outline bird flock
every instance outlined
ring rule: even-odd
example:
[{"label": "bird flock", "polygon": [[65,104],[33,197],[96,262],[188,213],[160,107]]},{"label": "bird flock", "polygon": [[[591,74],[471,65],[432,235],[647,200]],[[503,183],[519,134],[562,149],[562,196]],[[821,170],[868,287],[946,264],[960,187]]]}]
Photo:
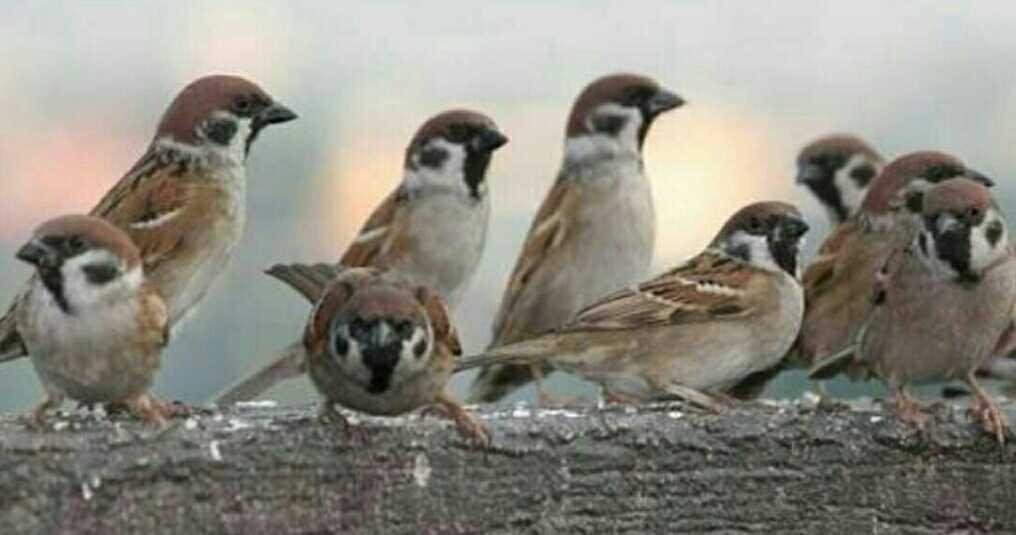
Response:
[{"label": "bird flock", "polygon": [[[492,342],[483,352],[465,357],[448,311],[460,302],[483,254],[491,208],[486,176],[493,155],[509,141],[489,116],[460,108],[437,114],[422,124],[407,146],[401,182],[377,207],[337,263],[279,263],[265,272],[307,299],[312,307],[304,329],[268,365],[223,391],[215,400],[222,406],[256,397],[279,381],[306,374],[323,398],[322,418],[349,425],[341,408],[390,417],[424,408],[446,415],[467,439],[487,444],[490,434],[446,388],[452,374],[479,367],[465,402],[492,403],[533,382],[542,405],[556,402],[541,380],[556,369],[600,385],[605,402],[629,404],[676,398],[714,412],[757,397],[770,379],[791,368],[805,368],[816,382],[841,374],[854,379],[878,378],[888,386],[892,412],[919,429],[930,425],[930,413],[907,390],[911,384],[960,379],[970,391],[972,420],[1000,442],[1006,441],[1007,420],[979,382],[980,376],[1012,376],[1016,264],[1003,215],[992,195],[992,180],[943,151],[916,151],[887,161],[866,142],[850,134],[832,134],[805,145],[797,159],[797,181],[819,200],[834,225],[814,258],[804,265],[800,246],[810,227],[793,204],[765,200],[733,209],[704,251],[674,268],[650,277],[657,217],[641,149],[655,119],[684,105],[684,99],[645,75],[613,74],[594,80],[579,93],[566,122],[563,163],[532,222],[492,323]],[[29,356],[46,396],[23,420],[37,427],[65,400],[124,408],[144,421],[164,428],[180,409],[149,394],[162,352],[226,267],[245,228],[246,158],[261,130],[298,117],[254,83],[238,76],[210,75],[186,85],[166,110],[145,153],[87,215],[62,215],[41,223],[15,255],[35,272],[0,321],[0,362]]]}]

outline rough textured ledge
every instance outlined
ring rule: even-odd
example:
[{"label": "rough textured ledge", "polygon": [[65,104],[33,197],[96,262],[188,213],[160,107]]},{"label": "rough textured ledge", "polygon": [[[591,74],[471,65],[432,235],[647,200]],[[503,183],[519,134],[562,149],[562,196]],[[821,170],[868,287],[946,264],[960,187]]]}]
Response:
[{"label": "rough textured ledge", "polygon": [[[318,423],[311,408],[249,408],[200,416],[162,438],[132,422],[78,414],[62,417],[53,430],[28,432],[11,417],[0,418],[0,531],[6,533],[112,532],[235,533],[645,533],[649,532],[744,533],[1016,533],[1016,445],[1001,447],[967,422],[962,408],[942,407],[930,432],[919,435],[872,407],[820,409],[800,403],[745,406],[721,415],[708,415],[677,405],[630,409],[530,412],[524,409],[481,414],[494,433],[493,447],[482,451],[469,447],[446,422],[436,418],[387,421],[365,420],[355,436]],[[1004,406],[1010,421],[1016,421],[1016,404]]]}]

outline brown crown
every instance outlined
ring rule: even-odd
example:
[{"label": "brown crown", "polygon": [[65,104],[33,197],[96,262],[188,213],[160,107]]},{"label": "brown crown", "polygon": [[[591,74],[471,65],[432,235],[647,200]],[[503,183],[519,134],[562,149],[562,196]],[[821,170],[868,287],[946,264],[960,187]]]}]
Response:
[{"label": "brown crown", "polygon": [[966,169],[963,162],[951,155],[936,151],[918,151],[897,158],[888,164],[872,182],[861,207],[862,211],[874,214],[886,213],[892,208],[895,200],[900,193],[913,179],[923,176],[931,169],[938,166],[953,166],[962,172]]},{"label": "brown crown", "polygon": [[747,205],[736,212],[729,218],[713,240],[713,246],[723,241],[736,231],[747,226],[750,220],[754,218],[765,221],[775,217],[791,217],[803,220],[801,213],[793,204],[777,201],[765,201]]},{"label": "brown crown", "polygon": [[124,231],[105,220],[94,216],[80,215],[75,214],[62,216],[46,221],[36,228],[33,234],[34,238],[78,236],[97,247],[105,249],[125,260],[130,268],[140,263],[140,252],[131,239]]},{"label": "brown crown", "polygon": [[463,109],[455,109],[440,113],[430,118],[419,127],[406,149],[405,162],[409,166],[412,153],[418,148],[432,138],[445,135],[452,124],[460,124],[497,130],[495,123],[487,116],[479,112]]},{"label": "brown crown", "polygon": [[566,131],[566,136],[571,137],[588,133],[586,128],[585,121],[589,113],[602,104],[618,99],[623,96],[626,91],[638,87],[646,87],[658,91],[660,87],[657,82],[645,76],[633,74],[622,73],[608,75],[595,80],[585,87],[574,103],[567,122]]},{"label": "brown crown", "polygon": [[840,154],[849,158],[855,154],[862,154],[875,161],[881,162],[884,158],[862,139],[851,134],[839,133],[821,137],[806,145],[800,152],[798,158],[798,164],[804,163],[816,156],[827,154]]},{"label": "brown crown", "polygon": [[952,178],[935,185],[924,194],[923,203],[923,214],[931,216],[947,212],[952,213],[959,213],[974,208],[984,210],[994,205],[990,191],[983,185],[967,178]]},{"label": "brown crown", "polygon": [[169,106],[160,121],[155,138],[170,136],[181,142],[196,142],[196,127],[216,110],[226,110],[239,97],[253,97],[266,102],[272,102],[272,98],[256,84],[241,77],[228,75],[210,75],[197,79],[184,87]]}]

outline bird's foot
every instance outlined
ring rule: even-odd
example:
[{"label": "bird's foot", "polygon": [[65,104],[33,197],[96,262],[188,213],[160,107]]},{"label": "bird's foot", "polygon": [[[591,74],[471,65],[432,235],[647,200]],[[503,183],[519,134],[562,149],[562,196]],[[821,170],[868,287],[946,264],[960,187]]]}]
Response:
[{"label": "bird's foot", "polygon": [[1000,445],[1005,443],[1008,426],[1007,420],[1001,412],[996,404],[987,397],[982,395],[977,395],[972,406],[969,410],[970,416],[979,422],[984,430],[989,434],[994,436],[997,441]]}]

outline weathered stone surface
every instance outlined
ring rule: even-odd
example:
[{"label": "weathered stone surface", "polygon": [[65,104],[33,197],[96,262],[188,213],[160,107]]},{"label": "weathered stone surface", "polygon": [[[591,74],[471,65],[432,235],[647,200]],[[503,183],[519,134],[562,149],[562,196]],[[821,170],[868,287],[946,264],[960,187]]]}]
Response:
[{"label": "weathered stone surface", "polygon": [[[1016,445],[1000,446],[968,423],[962,408],[942,408],[930,432],[919,435],[876,408],[817,409],[801,404],[746,405],[722,415],[706,415],[679,405],[662,405],[637,410],[515,411],[480,413],[495,435],[491,449],[473,449],[440,419],[365,420],[354,435],[317,422],[313,408],[246,408],[201,416],[161,438],[131,421],[76,414],[58,418],[57,430],[28,431],[11,417],[0,418],[0,533],[157,533],[642,533],[663,532],[730,533],[1016,533]],[[1016,420],[1016,404],[1004,406],[1011,422]]]}]

